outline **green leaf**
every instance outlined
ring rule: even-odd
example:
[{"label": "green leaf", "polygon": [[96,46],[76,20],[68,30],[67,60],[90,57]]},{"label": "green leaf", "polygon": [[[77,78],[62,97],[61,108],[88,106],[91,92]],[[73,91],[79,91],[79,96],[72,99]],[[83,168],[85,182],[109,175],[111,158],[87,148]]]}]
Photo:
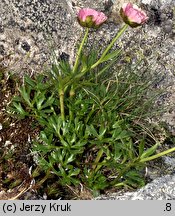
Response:
[{"label": "green leaf", "polygon": [[126,147],[128,152],[128,156],[131,160],[135,160],[133,159],[136,158],[133,144],[133,142],[131,139],[126,143]]},{"label": "green leaf", "polygon": [[51,144],[53,140],[53,134],[51,133],[47,135],[45,135],[47,134],[43,131],[40,132],[40,137],[43,141],[49,145],[51,145]]},{"label": "green leaf", "polygon": [[87,56],[86,55],[82,55],[81,58],[82,70],[86,70],[88,68],[87,61]]},{"label": "green leaf", "polygon": [[72,145],[72,148],[75,149],[81,149],[81,147],[85,146],[88,142],[88,140],[82,140],[84,139],[78,141],[78,143],[77,141],[75,145]]},{"label": "green leaf", "polygon": [[39,164],[42,168],[43,170],[47,171],[51,168],[52,168],[51,164],[48,162],[42,157],[40,157],[39,160]]},{"label": "green leaf", "polygon": [[36,86],[36,83],[32,78],[27,75],[25,75],[24,78],[25,83],[30,85],[34,90]]},{"label": "green leaf", "polygon": [[13,97],[13,101],[18,102],[22,102],[22,98],[20,96],[16,95]]},{"label": "green leaf", "polygon": [[41,152],[45,154],[49,153],[51,150],[55,150],[56,149],[55,145],[45,145],[36,143],[33,148],[34,151]]},{"label": "green leaf", "polygon": [[72,171],[70,171],[69,176],[71,177],[72,176],[76,176],[80,173],[80,169],[77,168]]},{"label": "green leaf", "polygon": [[112,126],[112,128],[117,129],[115,128],[120,129],[121,129],[121,125],[125,124],[124,123],[124,120],[119,120],[115,122]]},{"label": "green leaf", "polygon": [[75,160],[75,155],[71,154],[68,158],[66,162],[67,164],[70,163]]},{"label": "green leaf", "polygon": [[34,98],[35,101],[37,106],[37,109],[40,110],[42,109],[42,105],[46,98],[45,97],[44,92],[40,93],[42,92],[37,92],[37,93]]},{"label": "green leaf", "polygon": [[38,115],[37,120],[41,126],[48,126],[48,121],[44,118],[42,117],[44,116],[39,116]]},{"label": "green leaf", "polygon": [[62,73],[62,75],[66,75],[65,76],[70,74],[71,72],[71,67],[68,61],[62,60],[64,61],[60,61],[59,68]]},{"label": "green leaf", "polygon": [[60,141],[62,145],[66,148],[70,148],[70,147],[69,143],[65,141],[65,140],[61,138]]},{"label": "green leaf", "polygon": [[122,150],[121,152],[122,147],[122,143],[115,143],[114,146],[114,160],[116,161],[120,159],[122,155]]},{"label": "green leaf", "polygon": [[21,105],[21,103],[19,103],[13,102],[13,106],[15,107],[17,112],[22,116],[20,117],[24,117],[23,118],[28,115],[28,112],[25,111]]},{"label": "green leaf", "polygon": [[29,88],[26,89],[25,86],[22,86],[19,90],[21,94],[21,95],[25,101],[29,106],[30,107],[32,107],[32,105],[30,101],[30,95],[31,89]]},{"label": "green leaf", "polygon": [[128,131],[124,130],[121,130],[123,129],[119,127],[117,128],[114,130],[113,130],[112,134],[112,138],[116,140],[119,140],[128,138],[129,139],[131,135]]},{"label": "green leaf", "polygon": [[126,178],[126,179],[125,183],[130,185],[134,187],[139,187],[137,186],[141,187],[145,185],[145,184],[144,180],[140,174],[141,173],[139,173],[135,170],[130,170],[130,171],[126,173],[124,177]]},{"label": "green leaf", "polygon": [[60,149],[55,150],[57,149],[53,149],[56,151],[52,151],[49,156],[49,161],[52,157],[54,159],[51,159],[57,162],[60,162],[58,156],[59,152],[60,154]]},{"label": "green leaf", "polygon": [[143,153],[140,157],[140,159],[146,158],[152,155],[156,150],[160,144],[161,143],[156,143],[156,144],[152,146],[152,147],[148,149],[144,152]]},{"label": "green leaf", "polygon": [[121,51],[121,49],[119,50],[117,50],[106,55],[101,61],[101,63],[112,59],[115,57],[119,56],[119,55]]},{"label": "green leaf", "polygon": [[143,154],[145,145],[145,139],[142,139],[139,144],[139,156],[141,156]]},{"label": "green leaf", "polygon": [[53,93],[47,100],[48,101],[44,101],[46,102],[42,105],[42,109],[43,109],[49,106],[53,105],[53,104],[55,100]]},{"label": "green leaf", "polygon": [[48,109],[44,109],[43,111],[43,107],[42,105],[42,110],[39,111],[40,115],[46,118],[49,116],[44,114],[53,113],[54,111],[53,107],[52,106],[49,110],[49,107]]},{"label": "green leaf", "polygon": [[61,138],[60,132],[61,126],[63,130],[64,128],[62,125],[62,121],[60,117],[55,115],[54,115],[50,117],[48,121],[49,124],[48,125],[50,129],[55,131],[57,136],[60,138]]},{"label": "green leaf", "polygon": [[98,137],[98,134],[96,130],[93,125],[88,126],[87,124],[86,130],[89,134],[90,135],[95,135],[93,136]]},{"label": "green leaf", "polygon": [[105,134],[107,130],[106,126],[105,128],[104,125],[101,125],[99,131],[99,138],[100,140],[104,138],[103,137]]}]

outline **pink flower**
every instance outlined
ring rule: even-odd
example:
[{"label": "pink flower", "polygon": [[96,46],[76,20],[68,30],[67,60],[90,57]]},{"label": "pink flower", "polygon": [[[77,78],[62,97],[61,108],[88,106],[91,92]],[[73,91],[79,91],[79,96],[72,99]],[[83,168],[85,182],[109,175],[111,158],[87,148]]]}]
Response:
[{"label": "pink flower", "polygon": [[97,28],[101,26],[107,19],[107,18],[104,13],[96,11],[96,10],[88,8],[83,8],[85,9],[80,9],[80,10],[77,16],[78,21],[81,26],[91,28]]},{"label": "pink flower", "polygon": [[136,27],[141,25],[145,23],[148,19],[148,18],[145,12],[140,9],[137,5],[130,3],[125,3],[121,9],[120,10],[120,14],[126,24],[130,25],[132,27]]}]

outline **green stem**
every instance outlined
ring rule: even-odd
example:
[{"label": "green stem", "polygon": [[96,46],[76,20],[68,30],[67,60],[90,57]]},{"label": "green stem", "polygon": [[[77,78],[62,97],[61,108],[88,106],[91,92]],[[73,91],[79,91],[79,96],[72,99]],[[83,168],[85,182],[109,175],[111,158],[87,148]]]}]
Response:
[{"label": "green stem", "polygon": [[69,94],[70,98],[72,98],[76,95],[75,94],[74,84],[72,84]]},{"label": "green stem", "polygon": [[[97,156],[95,160],[95,165],[92,166],[92,169],[96,171],[95,172],[99,171],[94,169],[97,167],[98,167],[98,163],[100,160],[104,152],[103,153],[103,149],[100,149],[98,152]],[[100,166],[101,168],[101,165]]]},{"label": "green stem", "polygon": [[[73,100],[71,99],[73,99],[75,95],[75,91],[73,83],[72,85],[69,93],[70,99],[70,103],[73,103]],[[74,119],[73,111],[71,110],[72,106],[72,104],[69,108],[69,117],[71,121]]]},{"label": "green stem", "polygon": [[100,58],[96,63],[91,66],[91,70],[92,69],[99,65],[108,52],[113,46],[114,44],[124,32],[127,28],[128,26],[126,23],[119,31],[115,37],[113,38],[111,42],[107,47],[103,53]]},{"label": "green stem", "polygon": [[79,61],[83,46],[87,38],[89,30],[89,28],[86,28],[86,31],[83,39],[80,45],[77,55],[73,69],[73,73],[75,73],[76,72],[78,67]]},{"label": "green stem", "polygon": [[175,147],[172,148],[157,154],[150,157],[144,158],[139,161],[139,162],[143,163],[141,162],[144,162],[156,159],[160,157],[170,153],[174,151],[175,151]]},{"label": "green stem", "polygon": [[65,121],[65,117],[64,108],[64,91],[63,90],[59,90],[60,106],[61,113],[61,117],[64,122]]}]

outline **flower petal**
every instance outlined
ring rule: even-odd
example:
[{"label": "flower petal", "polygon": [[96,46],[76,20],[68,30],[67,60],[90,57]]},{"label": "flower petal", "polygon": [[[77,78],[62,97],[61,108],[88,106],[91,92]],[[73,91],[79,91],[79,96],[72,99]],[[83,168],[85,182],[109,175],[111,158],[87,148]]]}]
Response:
[{"label": "flower petal", "polygon": [[140,9],[137,5],[130,3],[125,3],[124,5],[123,3],[122,9],[121,7],[120,13],[125,23],[126,23],[132,27],[136,27],[140,25],[141,25],[146,22],[148,18],[145,12]]},{"label": "flower petal", "polygon": [[80,9],[80,10],[77,16],[78,21],[81,26],[86,27],[93,28],[97,28],[104,23],[107,19],[107,18],[104,13],[96,11],[96,10],[89,8],[83,8],[85,9]]}]

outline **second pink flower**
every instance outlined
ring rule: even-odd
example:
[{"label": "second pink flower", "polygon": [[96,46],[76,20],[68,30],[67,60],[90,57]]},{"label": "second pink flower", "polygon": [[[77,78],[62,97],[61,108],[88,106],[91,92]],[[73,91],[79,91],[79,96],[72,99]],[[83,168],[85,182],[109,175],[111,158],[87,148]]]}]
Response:
[{"label": "second pink flower", "polygon": [[141,25],[147,21],[148,19],[148,18],[145,12],[135,5],[130,3],[125,3],[122,8],[121,7],[120,13],[125,23],[131,26],[132,27],[136,27]]}]

